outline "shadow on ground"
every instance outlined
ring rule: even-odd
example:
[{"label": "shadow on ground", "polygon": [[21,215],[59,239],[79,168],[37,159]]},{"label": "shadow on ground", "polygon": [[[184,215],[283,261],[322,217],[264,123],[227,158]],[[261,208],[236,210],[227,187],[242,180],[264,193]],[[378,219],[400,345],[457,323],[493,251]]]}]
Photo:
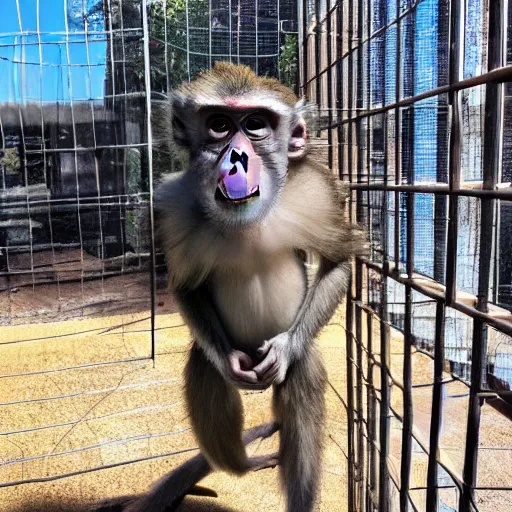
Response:
[{"label": "shadow on ground", "polygon": [[[91,510],[88,506],[75,501],[70,500],[66,502],[60,501],[54,501],[50,500],[42,500],[30,503],[20,504],[19,508],[11,509],[11,512],[87,512]],[[177,510],[179,512],[237,512],[235,509],[226,507],[216,503],[215,499],[200,502],[193,499],[186,499]],[[95,508],[94,512],[121,512],[121,508],[115,508],[110,507],[106,508]]]}]

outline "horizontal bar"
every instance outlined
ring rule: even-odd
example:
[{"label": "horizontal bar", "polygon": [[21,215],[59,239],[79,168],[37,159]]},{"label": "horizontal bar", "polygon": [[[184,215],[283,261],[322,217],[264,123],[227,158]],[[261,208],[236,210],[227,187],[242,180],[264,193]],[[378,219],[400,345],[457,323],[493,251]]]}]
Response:
[{"label": "horizontal bar", "polygon": [[440,195],[474,197],[484,197],[497,199],[512,200],[512,187],[502,188],[504,187],[497,187],[491,190],[487,189],[463,188],[450,189],[448,184],[423,185],[419,184],[403,185],[371,183],[353,183],[345,182],[350,189],[357,190],[399,192],[422,193]]},{"label": "horizontal bar", "polygon": [[132,464],[146,461],[159,459],[171,456],[179,455],[192,452],[197,451],[197,448],[190,448],[181,450],[155,455],[147,456],[116,463],[107,464],[86,469],[80,471],[76,471],[58,475],[7,482],[0,483],[0,488],[4,488],[8,487],[17,486],[24,484],[50,482],[94,472]]},{"label": "horizontal bar", "polygon": [[472,77],[447,85],[438,87],[384,106],[371,110],[361,111],[351,118],[342,120],[327,128],[333,128],[339,125],[351,123],[360,119],[387,112],[388,111],[397,108],[410,106],[422,100],[448,93],[491,83],[500,83],[512,81],[512,65],[508,65],[477,76]]},{"label": "horizontal bar", "polygon": [[[417,291],[435,300],[441,301],[445,302],[445,297],[440,293],[427,286],[422,286],[417,279],[410,279],[396,274],[392,272],[386,272],[381,265],[370,261],[364,258],[361,258],[368,267],[380,273],[386,277],[391,278],[400,283],[405,285],[409,285]],[[473,318],[478,319],[512,337],[512,322],[506,322],[487,313],[480,311],[475,308],[459,302],[448,305],[452,308]]]}]

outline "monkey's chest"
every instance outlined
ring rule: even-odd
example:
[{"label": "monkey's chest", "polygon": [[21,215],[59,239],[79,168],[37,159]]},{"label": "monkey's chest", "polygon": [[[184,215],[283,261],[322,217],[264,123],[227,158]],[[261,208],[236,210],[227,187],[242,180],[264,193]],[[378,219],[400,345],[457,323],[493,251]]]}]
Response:
[{"label": "monkey's chest", "polygon": [[211,284],[214,303],[222,322],[233,345],[239,349],[257,348],[265,341],[289,329],[303,301],[307,286],[303,264],[294,254],[276,255],[251,269],[251,264],[236,266],[214,273]]}]

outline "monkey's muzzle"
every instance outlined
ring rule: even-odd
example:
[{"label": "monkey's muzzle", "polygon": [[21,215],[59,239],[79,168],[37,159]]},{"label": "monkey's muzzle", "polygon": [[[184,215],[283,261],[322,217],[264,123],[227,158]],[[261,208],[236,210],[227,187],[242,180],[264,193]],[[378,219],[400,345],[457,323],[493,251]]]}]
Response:
[{"label": "monkey's muzzle", "polygon": [[237,134],[232,141],[220,161],[219,168],[218,189],[223,199],[236,203],[244,202],[259,195],[260,174],[261,166],[261,159],[254,151],[251,144],[247,138],[241,134]]}]

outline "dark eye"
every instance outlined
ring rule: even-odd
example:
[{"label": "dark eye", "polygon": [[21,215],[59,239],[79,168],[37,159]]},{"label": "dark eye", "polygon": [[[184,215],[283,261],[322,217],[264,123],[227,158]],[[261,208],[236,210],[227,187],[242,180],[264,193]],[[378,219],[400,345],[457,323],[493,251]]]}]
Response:
[{"label": "dark eye", "polygon": [[266,118],[262,116],[249,116],[245,122],[245,130],[248,135],[253,138],[261,139],[267,137],[270,133],[270,126]]},{"label": "dark eye", "polygon": [[231,121],[227,118],[223,116],[217,116],[212,118],[208,122],[208,133],[211,138],[217,140],[222,140],[230,134],[232,127]]}]

